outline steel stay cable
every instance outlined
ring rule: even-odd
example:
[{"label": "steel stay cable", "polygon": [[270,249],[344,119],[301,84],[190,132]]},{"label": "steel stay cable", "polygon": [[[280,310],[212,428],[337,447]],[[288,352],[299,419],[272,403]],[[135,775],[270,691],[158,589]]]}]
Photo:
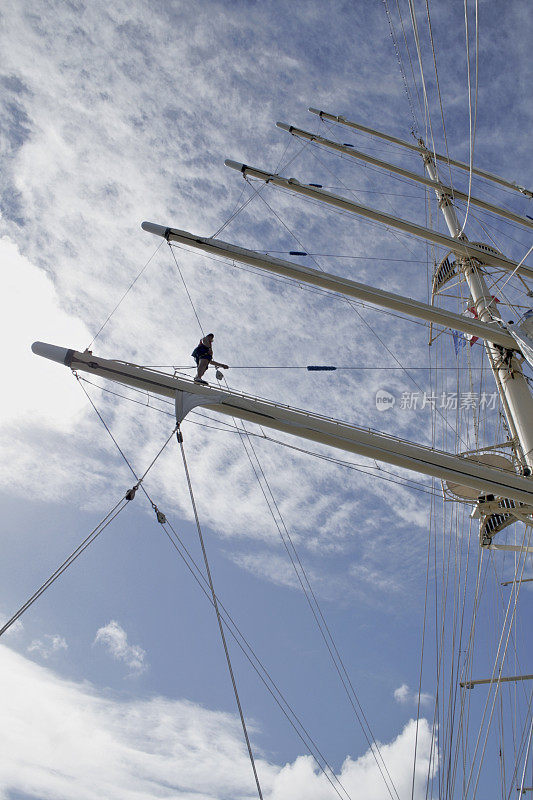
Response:
[{"label": "steel stay cable", "polygon": [[[515,599],[511,618],[507,627],[508,630],[503,654],[498,671],[498,677],[489,685],[489,692],[484,706],[483,720],[490,700],[490,693],[494,685],[494,698],[489,721],[487,728],[487,737],[496,701],[497,694],[501,687],[500,679],[510,638],[512,633],[512,626],[516,612],[521,582],[520,578],[515,594]],[[512,595],[510,595],[501,634],[492,674],[491,679],[494,679],[496,669],[507,622],[512,600]],[[523,555],[524,559],[521,576],[522,577],[527,559],[527,551],[520,554],[519,558],[516,562],[515,579],[520,568],[520,559]],[[527,525],[524,530],[524,536],[522,544],[524,546],[527,530]],[[483,724],[482,719],[478,738],[478,742],[482,732]],[[486,746],[487,738],[486,736],[484,746]],[[531,538],[531,532],[530,534],[528,544]],[[474,764],[471,765],[473,771]]]},{"label": "steel stay cable", "polygon": [[448,143],[444,117],[442,97],[440,89],[440,84],[438,76],[436,53],[435,49],[431,22],[429,8],[429,0],[426,0],[426,9],[429,33],[432,52],[437,91],[439,99],[440,110],[447,162],[449,177],[449,183],[453,201],[455,201],[453,180],[448,147]]},{"label": "steel stay cable", "polygon": [[418,742],[421,696],[423,661],[424,654],[427,612],[428,592],[430,563],[431,541],[431,523],[433,514],[434,498],[432,497],[430,504],[430,534],[428,538],[425,591],[422,630],[421,657],[419,675],[419,680],[417,704],[417,713],[413,759],[413,766],[411,790],[411,800],[414,800],[414,795],[416,771],[416,763]]},{"label": "steel stay cable", "polygon": [[[274,695],[271,689],[266,686],[299,736],[302,740],[324,774],[335,790],[339,794],[331,779],[320,760],[326,765],[335,780],[341,787],[349,799],[350,796],[321,752],[295,713],[242,633],[227,610],[219,600],[219,605],[238,634],[245,643],[250,652],[261,668],[292,715],[294,719],[318,754],[318,759],[297,728],[278,699]],[[167,534],[197,581],[201,585],[200,578],[208,586],[208,582],[191,555],[171,524],[167,520],[163,523],[158,514],[158,522],[163,525],[168,524],[198,574],[194,576],[194,571],[165,529]],[[94,409],[128,467],[136,479],[136,473],[129,461],[89,396],[87,395]],[[157,515],[159,510],[143,485],[140,483],[144,478],[177,430],[176,426],[160,451],[143,475],[139,482],[140,487]],[[260,675],[249,655],[244,653],[263,682],[267,685],[264,678]],[[237,640],[236,634],[228,628],[233,637],[238,643],[240,648],[245,652],[242,646]],[[208,598],[213,603],[206,590],[201,587]]]},{"label": "steel stay cable", "polygon": [[[460,604],[461,574],[462,560],[458,557],[459,543],[459,515],[457,507],[455,507],[456,514],[454,530],[455,534],[453,603],[454,601],[451,641],[450,673],[448,695],[448,707],[445,736],[447,769],[446,776],[446,787],[448,794],[452,794],[449,790],[452,774],[453,743],[456,720],[457,697],[458,693],[457,674],[459,667],[460,641],[457,661],[453,658],[456,648],[457,629],[460,618]],[[458,638],[462,639],[462,627],[460,627]]]},{"label": "steel stay cable", "polygon": [[[396,362],[401,370],[404,371],[409,380],[417,387],[419,391],[423,390],[414,378],[401,363],[401,362],[367,321],[349,298],[345,297],[340,297],[354,312]],[[279,221],[286,229],[300,246],[303,247],[302,243],[293,231],[288,227],[277,213],[261,195],[260,198],[263,202],[276,217]],[[446,419],[446,423],[454,432],[458,436],[460,435]],[[312,259],[319,270],[324,271],[321,265],[314,259]],[[467,443],[459,436],[466,448]],[[439,415],[445,420],[444,416],[438,411]]]},{"label": "steel stay cable", "polygon": [[[198,514],[183,443],[183,436],[179,435],[178,439],[195,520],[205,566],[213,603],[216,615],[227,664],[239,713],[244,736],[253,772],[258,793],[260,800],[264,799],[263,798],[261,787],[258,776],[254,757],[249,737],[239,695],[223,626],[208,559],[201,527]],[[180,431],[178,424],[178,435]]]},{"label": "steel stay cable", "polygon": [[[477,573],[473,612],[467,652],[467,657],[463,669],[463,676],[467,675],[466,679],[463,677],[463,682],[467,682],[471,675],[471,671],[473,662],[474,638],[477,614],[488,570],[488,564],[486,565],[485,576],[481,582],[481,568],[485,551],[481,547],[478,553],[478,569]],[[468,787],[466,776],[466,752],[463,755],[463,794],[465,798]],[[468,738],[468,733],[470,721],[469,716],[471,696],[469,691],[467,705],[467,722],[465,732],[465,737]],[[476,744],[476,750],[469,775],[469,783],[471,778],[474,767],[474,762],[482,731],[483,721],[482,721]],[[485,715],[490,697],[490,693],[487,697],[483,713],[483,720]],[[503,638],[505,622],[501,632]],[[515,578],[519,568],[517,564]],[[461,699],[461,705],[464,706],[463,699]],[[465,709],[462,708],[461,717]],[[496,669],[497,659],[496,660],[494,670]]]},{"label": "steel stay cable", "polygon": [[[291,554],[286,544],[274,514],[273,515],[274,519],[286,548],[296,573],[317,624],[332,658],[333,662],[352,705],[354,711],[363,731],[380,772],[390,795],[392,797],[391,790],[384,775],[380,764],[375,753],[371,742],[373,742],[376,749],[381,759],[383,766],[398,800],[399,798],[397,791],[391,778],[374,736],[367,721],[354,689],[348,676],[334,642],[328,629],[308,580],[305,572],[296,552],[295,552],[303,574],[310,589],[321,616],[323,620],[341,664],[345,672],[356,701],[359,707],[368,729],[371,738],[369,741],[368,734],[360,719],[349,692],[338,666],[337,662],[334,657],[329,644],[321,626],[311,602],[303,585],[301,577],[295,565]],[[217,613],[217,617],[226,655],[228,666],[234,687],[237,703],[241,717],[241,721],[255,777],[259,794],[261,791],[258,780],[252,753],[246,729],[244,718],[240,705],[236,685],[234,681],[229,653],[226,646],[225,639],[216,601],[216,597],[214,597],[215,603],[215,609]],[[199,535],[206,564],[206,568],[210,577],[206,553],[204,548],[200,525],[197,517],[193,494],[185,458],[185,454],[183,444],[183,437],[179,437],[181,450],[188,482],[191,495],[191,501],[193,505]],[[278,508],[269,486],[258,458],[253,447],[252,440],[248,439],[250,445],[260,469],[262,473],[281,520],[284,528],[294,550],[290,536]],[[196,310],[197,309],[193,309],[199,324],[201,326]],[[265,499],[270,510],[270,507],[266,494]],[[238,429],[236,421],[233,417],[234,425]],[[247,433],[244,422],[242,422],[245,433]],[[262,196],[262,200],[268,205]],[[211,586],[213,594],[214,596],[214,590]],[[248,457],[250,457],[245,447]],[[188,291],[186,292],[191,299]],[[227,387],[227,381],[224,379]],[[262,485],[261,490],[264,492]]]},{"label": "steel stay cable", "polygon": [[[413,83],[417,97],[419,110],[423,113],[423,109],[417,84],[412,60],[402,15],[399,0],[396,0],[396,4],[402,30],[405,46],[409,61]],[[402,152],[405,148],[398,147]]]},{"label": "steel stay cable", "polygon": [[[501,673],[509,641],[509,638],[512,634],[512,630],[513,618],[511,618],[508,628],[507,639],[501,665],[499,671],[498,678],[495,682],[494,698],[484,743],[482,756],[481,756],[477,780],[473,795],[475,798],[479,781],[484,754],[487,743],[491,723],[494,710],[498,696],[498,692],[501,700],[501,685],[500,681]],[[525,738],[527,730],[527,718],[522,735],[522,738],[519,751],[516,756],[515,765],[515,771],[513,775],[513,781],[511,781],[511,787],[515,776],[522,749],[525,743]],[[519,598],[516,595],[515,599],[515,606],[513,609],[513,616],[515,616],[517,599]],[[524,563],[522,569],[522,575],[525,566],[526,556],[524,553]],[[520,589],[520,585],[516,591],[517,595]],[[516,646],[513,639],[513,643],[516,652]],[[491,683],[489,691],[493,689]],[[516,575],[518,572],[518,566],[517,564]],[[490,697],[490,693],[487,702],[488,703]],[[519,585],[522,581],[518,581]],[[531,696],[533,699],[533,692]],[[528,715],[529,713],[530,707],[528,710]],[[494,568],[496,572],[495,565]]]},{"label": "steel stay cable", "polygon": [[[502,613],[505,605],[504,596],[501,583],[501,576],[498,575],[495,559],[491,552],[491,563],[493,568],[497,589],[497,594],[501,604]],[[518,671],[522,671],[521,661],[518,656],[517,644],[516,639],[516,635],[512,633],[512,628],[511,630],[511,641],[512,641],[515,658],[515,665]],[[516,584],[514,584],[514,590],[516,590]],[[516,560],[516,552],[514,556]],[[516,624],[516,618],[515,620],[515,626]],[[525,687],[523,687],[525,693]],[[515,570],[516,572],[516,565]]]},{"label": "steel stay cable", "polygon": [[78,546],[34,593],[0,629],[0,636],[2,636],[33,604],[66,570],[120,513],[125,508],[129,501],[126,497],[122,497],[108,513],[82,542]]},{"label": "steel stay cable", "polygon": [[[268,441],[282,446],[329,462],[339,466],[358,471],[366,475],[370,475],[384,481],[389,482],[407,489],[411,489],[431,495],[432,491],[426,488],[426,484],[411,478],[400,476],[396,473],[381,466],[359,464],[303,448],[261,433],[261,434],[248,431],[247,435]],[[84,378],[77,377],[84,382],[112,395],[174,418],[174,414],[159,408],[136,400],[108,389]],[[189,423],[212,429],[239,434],[238,428],[230,423],[221,420],[219,425],[214,426],[188,419]],[[366,470],[375,470],[401,479],[397,481]],[[213,421],[213,417],[192,410],[191,414]],[[143,390],[136,389],[132,387],[128,387],[133,391],[144,394]]]},{"label": "steel stay cable", "polygon": [[[429,517],[429,530],[426,567],[426,575],[422,632],[421,653],[420,658],[419,679],[417,703],[417,713],[415,735],[415,741],[413,751],[413,765],[411,789],[411,800],[414,800],[415,783],[420,714],[425,643],[427,615],[428,595],[430,567],[431,543],[431,533],[435,516],[435,494],[433,491],[430,502]],[[431,438],[432,446],[435,446],[436,424],[435,415],[431,414]],[[428,763],[428,771],[426,781],[426,790],[428,786],[431,774],[431,757]],[[428,351],[430,374],[430,380],[434,373],[434,366],[431,362],[431,358]],[[427,269],[428,291],[429,293],[429,269]],[[401,19],[400,7],[397,1],[398,10]],[[404,29],[404,38],[407,47],[407,42]],[[434,489],[434,479],[432,479],[432,489]],[[410,64],[412,69],[411,59],[409,55]],[[427,213],[426,215],[426,225],[427,223]],[[428,194],[426,191],[426,198]],[[427,265],[429,268],[429,261]]]},{"label": "steel stay cable", "polygon": [[[267,495],[254,465],[244,443],[244,436],[242,441],[254,472],[266,501],[303,592],[332,660],[371,751],[391,797],[392,793],[383,774],[380,764],[374,752],[375,747],[397,798],[398,794],[377,743],[351,681],[315,595],[278,506],[247,430],[243,421],[241,421],[243,431],[246,436],[279,518],[279,522],[272,510]],[[360,718],[359,713],[360,712],[366,725],[366,730]],[[291,544],[290,549],[285,540],[285,536]],[[307,589],[311,595],[314,602],[310,601]],[[284,536],[280,526],[280,522],[285,532]],[[353,700],[354,699],[359,709],[358,712]],[[318,617],[316,611],[322,620],[322,625]],[[349,685],[353,699],[350,694]],[[341,670],[345,677],[341,674]]]},{"label": "steel stay cable", "polygon": [[105,327],[124,300],[135,284],[140,278],[161,247],[164,242],[164,239],[156,248],[128,288],[124,293],[119,301],[110,313],[87,347],[88,350]]},{"label": "steel stay cable", "polygon": [[475,102],[474,119],[472,122],[472,98],[471,87],[470,64],[469,32],[468,19],[467,0],[464,0],[465,31],[466,43],[467,69],[468,96],[469,106],[469,141],[470,147],[469,166],[468,200],[465,218],[459,235],[463,233],[467,221],[470,208],[470,202],[472,181],[473,159],[476,130],[478,90],[478,66],[479,44],[478,5],[478,0],[475,0],[476,46],[475,53],[475,66],[476,70],[475,93]]},{"label": "steel stay cable", "polygon": [[[479,547],[477,557],[476,584],[475,583],[474,599],[470,629],[465,661],[463,665],[463,677],[466,673],[470,679],[473,662],[474,652],[474,639],[476,628],[477,615],[482,595],[484,580],[481,579],[483,562],[484,550]],[[461,698],[460,717],[459,726],[462,734],[463,752],[463,776],[463,794],[466,783],[467,754],[465,742],[468,738],[468,734],[470,725],[470,716],[471,694],[467,694],[466,710],[465,708],[464,693],[461,693]],[[466,712],[466,725],[463,721]]]},{"label": "steel stay cable", "polygon": [[457,724],[458,732],[456,740],[454,759],[451,779],[450,784],[450,795],[453,796],[458,765],[460,745],[460,739],[459,734],[462,729],[462,721],[463,705],[461,697],[461,693],[457,693],[458,677],[460,672],[461,648],[463,637],[466,604],[470,553],[472,520],[470,520],[469,534],[468,537],[467,552],[465,558],[465,574],[463,588],[463,597],[461,609],[460,632],[458,647],[455,694],[454,699],[454,715],[457,698],[459,694],[459,719]]},{"label": "steel stay cable", "polygon": [[[0,629],[0,636],[34,603],[81,554],[119,514],[134,497],[135,492],[168,444],[174,434],[175,429],[140,478],[137,475],[99,412],[84,387],[81,387],[91,404],[137,481],[136,485],[128,491],[127,495],[121,499],[91,532],[26,602]],[[74,374],[80,384],[78,376]]]},{"label": "steel stay cable", "polygon": [[[348,799],[350,796],[330,765],[276,684],[244,635],[223,604],[218,594],[219,607],[222,611],[224,625],[284,715],[336,793],[340,798],[341,795],[333,781],[337,782]],[[171,544],[182,559],[208,601],[212,604],[208,582],[170,522],[165,523],[170,527],[175,538],[167,531],[164,524],[161,525]],[[325,766],[329,770],[334,779],[329,776]],[[186,556],[181,552],[180,547],[186,552]],[[189,559],[193,566],[188,563]]]},{"label": "steel stay cable", "polygon": [[383,0],[389,26],[391,38],[392,38],[397,59],[404,85],[404,87],[407,97],[413,122],[412,129],[413,136],[418,132],[418,124],[412,98],[409,89],[397,40],[387,0]]},{"label": "steel stay cable", "polygon": [[438,175],[436,152],[430,113],[422,61],[422,57],[417,23],[413,0],[408,0],[411,19],[418,59],[424,100],[424,112],[426,127],[426,135],[427,137],[428,125],[430,130],[433,152],[435,169]]},{"label": "steel stay cable", "polygon": [[[275,683],[270,676],[268,672],[236,624],[219,599],[219,605],[223,610],[231,624],[245,643],[253,657],[257,662],[296,721],[309,741],[315,749],[319,756],[319,758],[312,752],[312,748],[305,740],[278,700],[274,698],[297,733],[302,740],[322,771],[325,775],[329,782],[333,784],[324,767],[320,762],[320,757],[330,771],[334,778],[344,791],[347,797],[350,797],[335,774],[334,771],[320,751],[315,743]],[[197,581],[201,585],[201,579],[208,586],[207,580],[200,570],[198,566],[171,524],[167,521],[163,524],[158,516],[158,521],[163,525],[168,524],[177,540],[187,555],[186,559],[179,549],[166,530],[165,531],[180,554],[189,569]],[[135,477],[137,477],[133,468],[103,419],[99,413],[98,415],[112,439],[116,447]],[[140,486],[142,490],[154,510],[158,512],[157,506],[152,499],[143,485]],[[249,655],[245,653],[246,656],[266,686],[265,680],[259,673],[257,669],[254,665]],[[229,629],[241,649],[244,652],[242,645],[237,641],[236,634]],[[176,427],[164,446],[166,446],[176,431]],[[201,587],[204,592],[208,598],[212,602],[206,590]],[[193,569],[187,561],[188,558],[194,567]],[[270,692],[274,696],[272,690],[267,686]],[[155,458],[154,460],[149,468],[155,463]],[[197,576],[193,574],[196,569]],[[334,789],[339,793],[334,785]]]},{"label": "steel stay cable", "polygon": [[[451,536],[449,538],[448,550],[446,556],[446,519],[443,515],[442,522],[442,574],[441,578],[442,596],[440,609],[441,613],[440,625],[439,626],[438,614],[439,610],[437,592],[436,548],[437,548],[436,535],[434,544],[435,548],[435,637],[437,658],[436,669],[436,689],[434,724],[436,728],[437,742],[436,751],[440,760],[441,747],[440,742],[441,729],[445,726],[441,724],[440,718],[446,695],[444,690],[445,654],[446,613],[448,600]],[[441,775],[439,770],[439,795],[442,795]],[[439,685],[442,679],[442,689]]]},{"label": "steel stay cable", "polygon": [[[520,582],[516,591],[511,617],[508,626],[508,630],[506,639],[498,670],[497,680],[490,684],[479,733],[473,758],[471,771],[465,793],[467,793],[471,780],[477,751],[484,721],[485,715],[488,705],[492,688],[494,686],[493,693],[494,697],[491,708],[481,755],[479,761],[479,766],[473,796],[475,797],[481,774],[481,769],[485,753],[493,715],[496,702],[501,684],[500,679],[507,652],[510,637],[512,629],[512,625],[516,612],[521,584]],[[511,595],[502,628],[502,632],[495,659],[491,680],[494,680],[508,616],[511,605],[512,594]],[[530,531],[529,536],[527,540],[528,544],[525,544],[528,527],[524,525],[524,535],[522,543],[522,547],[528,547],[531,541],[532,532]],[[525,550],[523,556],[522,568],[520,578],[522,578],[527,560],[527,550]],[[515,578],[518,573],[520,565],[520,560],[518,563]]]},{"label": "steel stay cable", "polygon": [[509,792],[507,796],[507,800],[511,799],[512,788],[518,773],[519,761],[522,755],[525,745],[525,739],[527,727],[527,719],[531,716],[533,722],[533,716],[532,712],[533,708],[533,689],[530,694],[526,716],[526,723],[520,743],[516,754],[514,770],[509,785]]},{"label": "steel stay cable", "polygon": [[533,716],[532,718],[530,726],[527,748],[524,759],[524,765],[522,777],[521,782],[519,789],[519,793],[521,797],[525,793],[524,789],[524,785],[527,765],[532,738],[533,732]]}]

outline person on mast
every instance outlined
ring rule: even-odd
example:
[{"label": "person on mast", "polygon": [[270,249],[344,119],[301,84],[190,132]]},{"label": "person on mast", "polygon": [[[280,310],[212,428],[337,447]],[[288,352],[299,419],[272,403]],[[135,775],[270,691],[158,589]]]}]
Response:
[{"label": "person on mast", "polygon": [[218,362],[213,359],[213,350],[212,345],[214,338],[214,334],[210,333],[201,339],[197,347],[193,350],[192,355],[196,362],[197,366],[197,373],[194,379],[194,383],[199,383],[204,385],[208,385],[207,381],[203,380],[203,376],[208,368],[209,364],[213,364],[216,368],[229,369],[228,365]]}]

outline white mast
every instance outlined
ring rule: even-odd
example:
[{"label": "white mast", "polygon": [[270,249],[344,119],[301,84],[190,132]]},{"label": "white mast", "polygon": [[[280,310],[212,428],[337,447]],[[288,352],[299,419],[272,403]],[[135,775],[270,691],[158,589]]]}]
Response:
[{"label": "white mast", "polygon": [[[355,129],[368,134],[402,146],[406,148],[423,154],[426,150],[425,146],[420,144],[415,145],[400,139],[362,125],[358,123],[348,120],[343,115],[335,115],[310,107],[309,111],[321,117]],[[533,199],[533,192],[519,185],[515,182],[510,181],[478,168],[473,168],[472,173],[510,189],[516,190],[528,197]],[[446,156],[438,153],[436,155],[437,160],[441,161],[470,172],[470,165],[462,162],[450,159]]]},{"label": "white mast", "polygon": [[529,515],[533,510],[533,482],[527,478],[452,454],[322,416],[233,391],[214,389],[152,369],[129,363],[100,358],[88,351],[82,352],[36,341],[32,346],[33,353],[69,367],[75,371],[81,371],[177,400],[178,418],[179,423],[188,411],[197,405],[210,406],[219,413],[246,420],[296,436],[382,461],[423,474],[460,483],[482,492],[491,492],[525,505],[519,507]]},{"label": "white mast", "polygon": [[294,136],[314,142],[328,148],[394,173],[434,189],[439,187],[448,193],[453,194],[453,198],[466,201],[483,209],[533,229],[533,220],[507,209],[498,206],[460,191],[454,188],[453,190],[440,182],[436,183],[432,180],[420,175],[415,172],[397,166],[355,149],[351,145],[341,144],[288,124],[277,121],[276,126]]},{"label": "white mast", "polygon": [[520,265],[487,246],[448,236],[439,232],[355,202],[344,197],[307,184],[303,184],[294,178],[288,178],[226,158],[225,165],[242,173],[244,177],[250,176],[342,209],[351,213],[357,214],[403,231],[451,250],[458,256],[468,256],[480,259],[485,264],[512,272],[515,271],[520,274],[533,279],[533,269],[524,265]]},{"label": "white mast", "polygon": [[290,278],[383,307],[403,313],[416,318],[464,332],[470,335],[489,340],[507,348],[517,347],[516,342],[510,334],[497,323],[488,324],[403,296],[398,295],[382,290],[342,277],[243,248],[218,239],[202,237],[183,230],[165,227],[155,223],[143,222],[142,229],[163,237],[169,241],[175,241],[211,254],[219,255],[227,259],[244,263]]},{"label": "white mast", "polygon": [[[511,433],[516,442],[525,475],[530,475],[533,471],[533,398],[516,356],[510,351],[503,351],[487,340],[485,344],[489,360],[502,401]],[[459,263],[470,291],[478,318],[485,323],[501,320],[501,316],[484,280],[482,265],[487,259],[459,256]],[[438,186],[437,172],[433,158],[427,149],[423,157],[425,166],[430,179],[436,183],[435,191],[448,228],[452,237],[466,241],[466,236],[461,230],[450,194]]]},{"label": "white mast", "polygon": [[[533,278],[533,269],[516,263],[480,244],[473,245],[461,231],[450,196],[440,186],[434,161],[429,151],[424,149],[424,162],[429,176],[433,184],[451,236],[447,236],[351,201],[318,188],[301,183],[293,178],[287,178],[228,159],[225,165],[241,172],[245,177],[249,175],[290,190],[314,198],[343,209],[392,226],[441,245],[449,247],[456,255],[470,290],[478,317],[483,322],[502,321],[482,275],[482,265],[498,267]],[[533,398],[516,357],[511,350],[503,351],[493,344],[486,343],[487,352],[512,436],[515,441],[524,474],[529,475],[533,472]]]}]

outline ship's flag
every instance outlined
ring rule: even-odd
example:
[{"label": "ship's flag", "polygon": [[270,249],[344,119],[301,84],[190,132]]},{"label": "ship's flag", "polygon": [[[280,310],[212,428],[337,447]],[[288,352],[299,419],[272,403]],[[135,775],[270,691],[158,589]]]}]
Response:
[{"label": "ship's flag", "polygon": [[[464,346],[468,341],[471,347],[478,341],[479,337],[466,333],[467,332],[461,333],[457,331],[452,331],[455,352],[457,357],[460,348]],[[462,315],[472,318],[477,319],[478,315],[476,308],[473,306],[466,309]],[[494,303],[500,303],[499,299],[495,296],[491,296]]]},{"label": "ship's flag", "polygon": [[[463,314],[465,316],[476,319],[478,318],[478,314],[476,308],[473,306],[464,311]],[[466,333],[462,334],[468,343],[469,341],[470,346],[473,346],[479,337]]]},{"label": "ship's flag", "polygon": [[452,334],[456,356],[458,356],[459,349],[466,345],[466,341],[464,337],[464,334],[457,331],[453,329]]}]

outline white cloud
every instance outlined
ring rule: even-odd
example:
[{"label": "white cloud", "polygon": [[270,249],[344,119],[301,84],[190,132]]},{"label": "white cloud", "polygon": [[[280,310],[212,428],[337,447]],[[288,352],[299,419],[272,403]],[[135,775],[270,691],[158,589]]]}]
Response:
[{"label": "white cloud", "polygon": [[[0,684],[2,688],[2,712],[0,726],[3,748],[0,764],[0,799],[7,800],[15,792],[42,797],[60,797],[66,800],[123,800],[127,798],[188,800],[232,797],[242,799],[254,797],[254,784],[238,718],[234,715],[209,710],[193,703],[159,696],[144,700],[119,701],[89,685],[63,679],[50,670],[0,645]],[[331,800],[332,788],[322,775],[318,774],[310,757],[302,756],[282,768],[267,761],[255,746],[257,768],[265,795],[272,800],[293,800],[294,796],[316,800]],[[338,777],[353,797],[363,797],[367,800],[383,800],[386,793],[372,755],[368,752],[359,758],[346,757]],[[410,796],[415,723],[411,720],[390,744],[380,744],[380,749],[400,796]],[[415,784],[415,799],[423,798],[431,739],[427,722],[421,719],[418,734],[418,757]],[[252,722],[249,729],[253,737],[255,729]]]},{"label": "white cloud", "polygon": [[402,704],[408,702],[410,694],[409,688],[407,684],[403,684],[393,691],[394,699],[398,702]]},{"label": "white cloud", "polygon": [[35,653],[45,659],[47,659],[52,655],[60,651],[69,649],[65,638],[57,634],[51,635],[47,634],[41,639],[34,639],[26,650],[30,653]]},{"label": "white cloud", "polygon": [[[293,764],[286,765],[275,779],[271,800],[291,800],[296,797],[305,797],[314,800],[330,800],[332,796],[332,788],[324,776],[316,774],[311,757],[298,757]],[[400,797],[411,797],[411,792],[413,773],[413,754],[416,731],[416,721],[410,720],[394,741],[389,744],[378,743],[379,749],[391,778]],[[388,795],[372,754],[368,752],[363,756],[355,760],[349,756],[345,759],[338,778],[351,797],[367,800],[384,800]],[[429,756],[431,740],[431,733],[426,720],[421,720],[418,727],[418,753],[415,773],[414,798],[424,798],[429,765]]]},{"label": "white cloud", "polygon": [[[99,693],[89,685],[63,680],[51,671],[0,645],[0,684],[2,688],[2,713],[0,720],[2,755],[0,762],[0,799],[7,800],[15,791],[43,798],[61,797],[67,800],[123,800],[127,798],[188,800],[193,797],[211,798],[232,796],[239,798],[253,797],[253,780],[238,721],[232,715],[208,710],[189,702],[158,697],[121,702]],[[257,765],[268,789],[277,770],[259,759]]]},{"label": "white cloud", "polygon": [[2,395],[2,427],[25,419],[64,430],[72,425],[80,411],[86,404],[69,371],[33,354],[30,349],[33,341],[40,340],[67,347],[84,348],[91,338],[84,323],[62,307],[52,280],[43,270],[33,265],[6,235],[0,238],[0,261],[2,265],[2,291],[0,295],[0,335],[4,344],[2,358],[6,375],[17,375],[16,379]]},{"label": "white cloud", "polygon": [[386,575],[384,570],[371,569],[363,564],[355,564],[350,569],[350,575],[358,581],[363,581],[368,585],[373,587],[381,592],[396,593],[400,590],[401,586],[397,579],[391,576]]},{"label": "white cloud", "polygon": [[125,663],[130,671],[130,675],[138,675],[146,671],[148,666],[145,661],[146,651],[138,645],[132,645],[128,644],[127,635],[126,631],[121,627],[117,621],[112,620],[105,626],[98,629],[94,642],[103,644],[115,660],[121,661]]},{"label": "white cloud", "polygon": [[[393,691],[393,694],[395,701],[403,705],[409,704],[414,705],[418,705],[418,693],[410,690],[409,686],[405,683]],[[433,696],[430,693],[420,692],[420,706],[430,706],[433,700]]]}]

